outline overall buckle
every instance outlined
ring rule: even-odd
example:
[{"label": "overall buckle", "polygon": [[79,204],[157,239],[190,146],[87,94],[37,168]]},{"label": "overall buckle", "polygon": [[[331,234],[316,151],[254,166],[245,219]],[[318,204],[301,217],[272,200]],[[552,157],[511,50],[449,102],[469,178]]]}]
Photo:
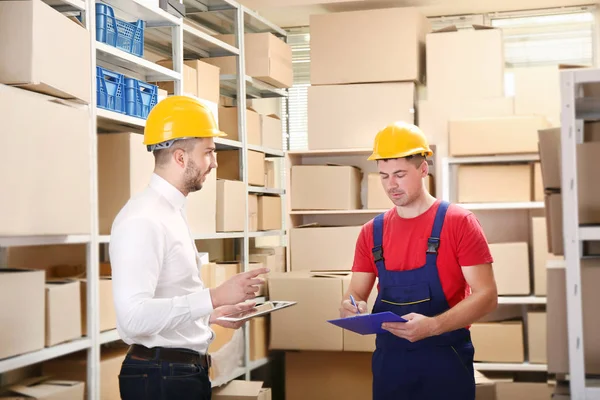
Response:
[{"label": "overall buckle", "polygon": [[439,238],[431,237],[428,240],[427,249],[427,253],[430,253],[437,254],[440,242],[440,240]]},{"label": "overall buckle", "polygon": [[376,263],[380,261],[383,261],[383,250],[381,246],[377,246],[372,249],[372,253],[374,258],[374,262]]}]

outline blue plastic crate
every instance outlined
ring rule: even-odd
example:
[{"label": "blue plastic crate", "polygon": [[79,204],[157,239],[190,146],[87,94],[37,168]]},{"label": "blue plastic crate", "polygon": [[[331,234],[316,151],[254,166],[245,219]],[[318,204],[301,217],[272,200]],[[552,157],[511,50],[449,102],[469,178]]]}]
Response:
[{"label": "blue plastic crate", "polygon": [[126,22],[115,18],[113,8],[108,5],[100,3],[96,3],[96,40],[110,45],[137,56],[143,57],[144,49],[144,30],[145,24],[143,20],[139,20],[134,23]]},{"label": "blue plastic crate", "polygon": [[125,79],[124,75],[96,66],[97,74],[97,106],[109,110],[124,114],[126,113],[125,94]]},{"label": "blue plastic crate", "polygon": [[128,115],[141,118],[146,119],[151,109],[157,104],[158,94],[158,86],[150,84],[131,78],[125,78],[125,89],[126,111]]}]

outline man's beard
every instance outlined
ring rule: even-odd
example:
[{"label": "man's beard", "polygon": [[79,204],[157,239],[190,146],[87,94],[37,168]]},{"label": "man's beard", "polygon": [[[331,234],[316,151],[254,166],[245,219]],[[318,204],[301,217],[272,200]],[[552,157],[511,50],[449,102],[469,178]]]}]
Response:
[{"label": "man's beard", "polygon": [[201,172],[200,168],[191,160],[190,160],[186,169],[184,173],[184,187],[187,192],[190,193],[201,190],[202,188],[202,177],[206,174]]}]

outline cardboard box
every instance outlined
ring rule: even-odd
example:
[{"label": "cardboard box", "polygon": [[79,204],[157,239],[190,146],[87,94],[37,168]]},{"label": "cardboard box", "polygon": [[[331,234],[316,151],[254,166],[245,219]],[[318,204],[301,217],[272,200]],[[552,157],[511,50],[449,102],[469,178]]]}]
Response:
[{"label": "cardboard box", "polygon": [[263,382],[239,380],[233,380],[226,385],[215,389],[212,396],[213,400],[271,400],[271,390],[268,388],[263,388]]},{"label": "cardboard box", "polygon": [[325,85],[374,82],[410,81],[422,82],[425,74],[425,35],[431,30],[430,21],[415,7],[399,7],[386,9],[318,14],[310,15],[310,76],[312,85]]},{"label": "cardboard box", "polygon": [[143,136],[131,133],[98,134],[98,169],[99,213],[99,227],[101,235],[109,235],[115,218],[132,196],[143,191],[149,184],[154,168],[154,157],[143,144]]},{"label": "cardboard box", "polygon": [[372,354],[368,353],[338,352],[286,352],[285,357],[285,382],[286,400],[331,400],[335,399],[354,400],[372,400],[372,379],[371,366]]},{"label": "cardboard box", "polygon": [[[290,88],[293,84],[292,55],[291,46],[271,33],[246,33],[244,37],[245,53],[245,64],[246,74],[256,79],[260,80],[278,88]],[[205,61],[220,68],[221,75],[237,75],[237,57],[233,56],[215,57],[207,58]],[[231,45],[236,45],[234,35],[216,35],[215,38],[223,41]]]},{"label": "cardboard box", "polygon": [[515,115],[540,115],[546,117],[550,122],[551,126],[557,127],[560,126],[560,110],[561,106],[560,83],[560,74],[559,67],[555,65],[553,66],[531,66],[511,69],[514,76],[515,104]]},{"label": "cardboard box", "polygon": [[[91,103],[90,33],[82,26],[70,20],[40,0],[29,0],[25,1],[0,2],[0,37],[13,39],[2,41],[0,48],[0,83],[12,85],[66,99],[77,99],[85,103]],[[38,116],[34,120],[46,122],[43,117],[27,106],[27,114]],[[55,122],[67,120],[57,116]],[[47,124],[43,134],[48,134]],[[52,148],[61,146],[56,142]],[[47,135],[55,139],[58,135]],[[1,110],[8,112],[3,105]]]},{"label": "cardboard box", "polygon": [[273,160],[265,159],[265,187],[268,188],[273,188],[277,186],[276,182],[275,173],[275,164]]},{"label": "cardboard box", "polygon": [[555,256],[548,251],[547,227],[546,218],[542,217],[532,217],[532,239],[534,282],[534,295],[539,296],[547,296],[547,265],[548,261],[561,259],[561,257]]},{"label": "cardboard box", "polygon": [[[285,255],[267,254],[255,254],[251,253],[249,257],[249,261],[252,262],[262,263],[264,266],[274,272],[285,272],[286,268],[285,269],[286,262]],[[250,251],[255,251],[254,249]]]},{"label": "cardboard box", "polygon": [[220,178],[217,183],[216,232],[235,232],[244,230],[245,207],[244,202],[245,197],[247,196],[244,183],[239,181],[222,180]]},{"label": "cardboard box", "polygon": [[217,232],[216,227],[216,220],[215,216],[217,212],[217,172],[213,170],[207,176],[202,186],[201,190],[188,194],[185,206],[186,217],[190,231],[193,235],[206,234],[211,234]]},{"label": "cardboard box", "polygon": [[494,202],[527,202],[531,201],[531,197],[532,177],[530,164],[523,164],[519,165],[460,165],[458,168],[458,181],[457,190],[459,203]]},{"label": "cardboard box", "polygon": [[[361,335],[348,330],[343,330],[343,350],[347,352],[369,352],[371,353],[375,351],[375,335]],[[376,300],[378,294],[377,285],[377,280],[368,298],[366,299],[368,312],[371,312]],[[349,289],[351,280],[351,274],[343,279],[343,296],[345,296]]]},{"label": "cardboard box", "polygon": [[454,25],[428,34],[426,40],[427,89],[429,99],[447,99],[453,101],[463,98],[478,99],[500,97],[504,96],[504,47],[502,30],[481,26],[474,26],[474,30],[457,30]]},{"label": "cardboard box", "polygon": [[[10,195],[0,196],[0,236],[90,234],[90,186],[89,115],[87,110],[59,104],[44,96],[26,90],[0,85],[0,108],[2,112],[2,144],[7,149],[27,149],[27,162],[23,163],[23,154],[18,151],[5,151],[0,162],[0,180],[6,188],[10,188]],[[32,6],[30,1],[0,3],[3,12],[7,5],[19,4],[25,6]],[[4,42],[12,44],[19,43],[16,39]],[[8,24],[2,22],[2,29]],[[16,35],[15,31],[11,31],[11,36]],[[2,18],[8,17],[2,12]],[[47,7],[40,2],[40,7]],[[0,57],[1,61],[9,58]]]},{"label": "cardboard box", "polygon": [[263,195],[258,197],[258,230],[262,231],[271,230],[282,230],[282,199],[278,196],[273,196]]},{"label": "cardboard box", "polygon": [[270,349],[297,350],[320,350],[343,351],[343,330],[327,322],[327,320],[339,318],[339,308],[342,301],[343,291],[343,275],[313,276],[306,272],[291,272],[289,273],[271,273],[268,279],[270,300],[277,300],[298,301],[295,306],[271,314],[270,341]]},{"label": "cardboard box", "polygon": [[283,128],[281,119],[276,115],[260,115],[261,124],[262,146],[272,149],[281,150],[283,149]]},{"label": "cardboard box", "polygon": [[528,244],[524,242],[522,243],[511,243],[489,244],[490,251],[494,260],[493,266],[494,274],[497,286],[498,295],[527,295],[531,294],[530,283],[529,257]]},{"label": "cardboard box", "polygon": [[344,226],[342,227],[310,227],[292,228],[290,231],[290,254],[291,271],[333,271],[331,270],[347,271],[351,270],[353,263],[356,244],[362,226]]},{"label": "cardboard box", "polygon": [[[236,180],[241,181],[242,179],[240,173],[240,159],[241,155],[240,150],[226,150],[218,152],[219,156],[217,174],[217,179]],[[255,151],[248,151],[247,155],[248,167],[248,184],[254,186],[264,186],[265,182],[265,154]]]},{"label": "cardboard box", "polygon": [[563,229],[562,210],[562,195],[559,193],[548,193],[545,197],[545,209],[547,236],[547,243],[549,250],[552,254],[557,256],[564,255]]},{"label": "cardboard box", "polygon": [[474,372],[475,376],[475,389],[476,393],[475,396],[476,400],[496,400],[496,383],[483,375],[479,371],[475,370]]},{"label": "cardboard box", "polygon": [[45,333],[46,335],[45,344],[47,347],[81,337],[82,333],[80,290],[80,282],[71,280],[65,280],[61,281],[47,281],[45,287],[46,293]]},{"label": "cardboard box", "polygon": [[535,162],[533,168],[534,175],[533,178],[533,193],[532,197],[534,202],[544,202],[544,191],[542,175],[541,169],[541,165],[539,162]]},{"label": "cardboard box", "polygon": [[0,329],[0,359],[6,358],[34,351],[43,349],[45,340],[44,318],[45,312],[45,292],[44,285],[45,273],[41,270],[13,269],[0,269],[0,302],[5,305],[19,305],[15,307],[1,307],[0,312],[0,320],[4,329]]},{"label": "cardboard box", "polygon": [[511,117],[458,119],[449,121],[449,154],[453,156],[468,156],[487,155],[533,153],[538,153],[538,130],[549,127],[549,122],[543,117],[539,116],[519,117]]},{"label": "cardboard box", "polygon": [[[56,245],[22,246],[5,248],[6,260],[6,265],[11,268],[42,269],[51,270],[51,267],[60,265],[77,267],[85,272],[86,259],[87,253],[85,244],[75,244],[71,245],[61,244]],[[47,272],[47,278],[52,277],[51,273]]]},{"label": "cardboard box", "polygon": [[[122,363],[125,357],[128,348],[103,348],[100,357],[100,365],[95,367],[100,369],[100,400],[114,400],[120,398],[118,374],[119,375]],[[55,379],[61,379],[85,382],[87,386],[87,351],[82,351],[73,354],[47,361],[42,364],[42,370],[44,375],[52,376]]]},{"label": "cardboard box", "polygon": [[528,325],[527,334],[529,357],[529,362],[535,364],[547,364],[547,316],[546,312],[527,312],[527,321]]},{"label": "cardboard box", "polygon": [[[547,322],[547,344],[548,374],[569,374],[568,348],[567,319],[565,268],[550,268],[548,273]],[[596,259],[583,259],[581,273],[581,288],[583,312],[583,335],[585,367],[587,374],[594,375],[600,374],[600,321],[595,317],[597,306],[600,302],[600,293],[597,288],[600,277],[600,261]]]},{"label": "cardboard box", "polygon": [[258,231],[259,219],[259,199],[258,201],[259,196],[255,194],[248,194],[248,231],[253,232]]},{"label": "cardboard box", "polygon": [[549,129],[542,129],[538,131],[538,136],[541,172],[544,189],[560,189],[562,185],[561,184],[561,140],[560,136],[561,132],[560,128],[551,128]]},{"label": "cardboard box", "polygon": [[496,383],[497,400],[541,400],[556,399],[552,396],[553,390],[553,386],[546,383],[522,382],[503,382],[501,381]]},{"label": "cardboard box", "polygon": [[213,287],[217,287],[221,285],[234,276],[240,272],[241,265],[237,262],[220,262],[215,264],[214,274],[212,279]]},{"label": "cardboard box", "polygon": [[[99,315],[99,324],[100,332],[116,329],[117,323],[116,312],[113,300],[113,294],[112,279],[109,277],[101,277],[99,281],[99,307],[98,311]],[[83,278],[81,281],[80,293],[81,303],[81,329],[84,336],[88,335],[87,328],[87,281]]]},{"label": "cardboard box", "polygon": [[[228,135],[226,139],[230,140],[241,141],[238,129],[238,115],[239,111],[237,107],[219,107],[219,128]],[[261,116],[252,109],[246,109],[246,135],[247,143],[251,145],[262,146],[261,123]],[[220,156],[223,153],[219,152]]]},{"label": "cardboard box", "polygon": [[8,388],[9,394],[19,396],[8,398],[15,400],[35,399],[44,400],[84,400],[85,396],[85,385],[83,382],[71,381],[65,381],[49,380],[43,377],[33,378],[28,379]]},{"label": "cardboard box", "polygon": [[268,322],[267,317],[251,318],[249,325],[250,354],[250,361],[256,361],[268,357]]},{"label": "cardboard box", "polygon": [[[201,60],[184,60],[183,71],[183,93],[217,104],[219,103],[220,91],[220,70],[218,67]],[[173,82],[157,82],[158,87],[165,90],[171,95],[174,95],[174,89]],[[173,69],[173,64],[171,60],[161,60],[156,63],[166,68]]]},{"label": "cardboard box", "polygon": [[296,165],[291,167],[291,210],[342,210],[361,209],[361,204],[360,194],[362,175],[360,169],[350,166],[314,165]]},{"label": "cardboard box", "polygon": [[[308,146],[310,150],[329,149],[360,148],[372,148],[374,137],[380,129],[394,121],[402,121],[414,124],[415,86],[413,82],[405,83],[384,83],[322,86],[309,86],[308,91]],[[337,72],[341,69],[337,67],[332,69]]]},{"label": "cardboard box", "polygon": [[470,329],[473,344],[475,348],[475,352],[474,361],[506,363],[524,363],[524,348],[523,325],[521,321],[511,321],[509,322],[479,323],[473,324]]}]

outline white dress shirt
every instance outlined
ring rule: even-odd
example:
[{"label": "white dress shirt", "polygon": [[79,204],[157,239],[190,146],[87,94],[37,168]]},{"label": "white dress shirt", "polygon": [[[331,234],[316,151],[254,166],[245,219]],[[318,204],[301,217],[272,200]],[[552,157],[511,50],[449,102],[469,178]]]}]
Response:
[{"label": "white dress shirt", "polygon": [[205,354],[215,335],[208,322],[213,308],[209,289],[205,288],[200,276],[201,263],[185,217],[185,197],[180,191],[158,175],[153,174],[149,186],[142,192],[132,197],[119,213],[112,225],[110,248],[114,302],[117,316],[117,329],[122,340],[128,344],[140,344],[150,348],[157,346],[187,348]]}]

